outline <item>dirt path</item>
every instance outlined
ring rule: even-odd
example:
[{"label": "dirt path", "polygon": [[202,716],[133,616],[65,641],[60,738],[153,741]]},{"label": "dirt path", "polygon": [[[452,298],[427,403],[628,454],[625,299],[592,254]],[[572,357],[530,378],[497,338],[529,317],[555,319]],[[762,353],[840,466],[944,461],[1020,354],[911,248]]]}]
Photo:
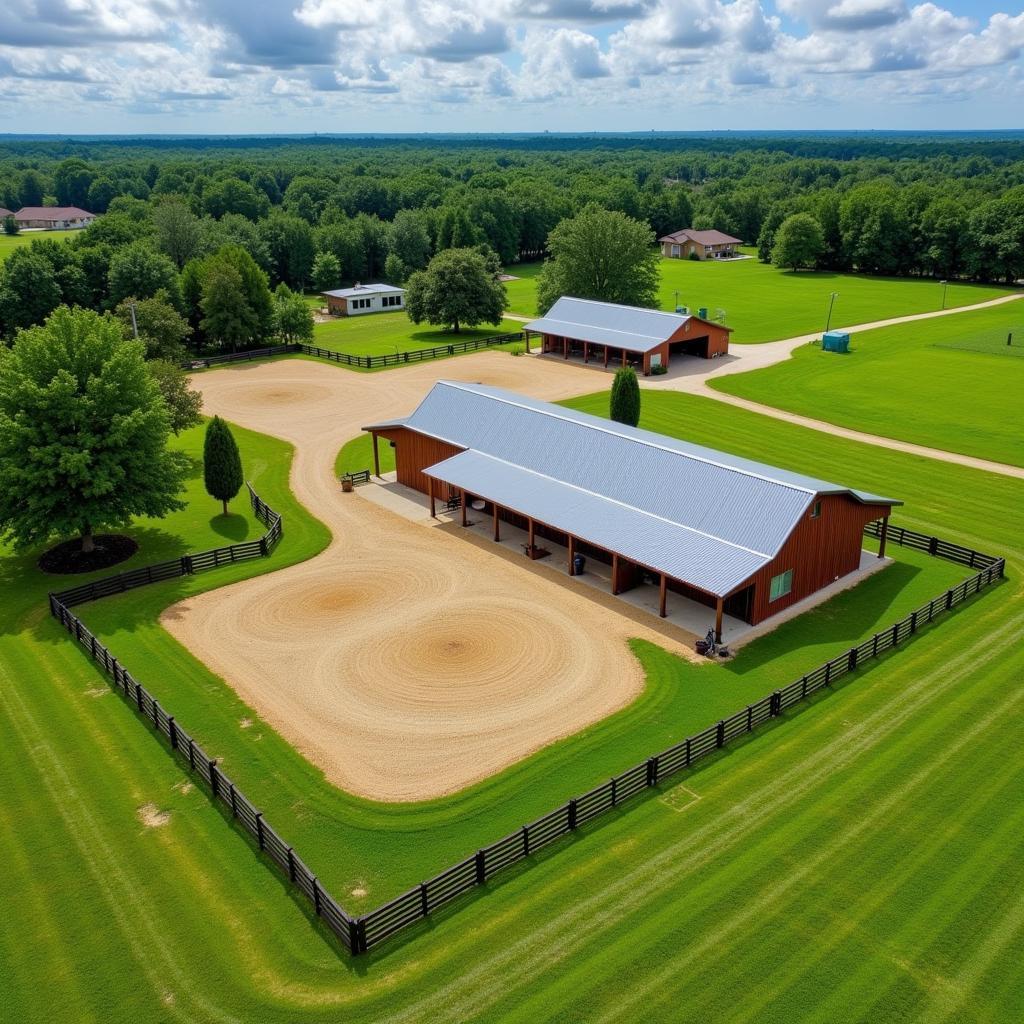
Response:
[{"label": "dirt path", "polygon": [[587,370],[492,352],[380,374],[352,375],[311,361],[291,360],[212,372],[195,379],[204,394],[205,411],[290,441],[296,448],[290,484],[299,501],[330,526],[335,540],[310,561],[179,602],[163,614],[164,626],[341,787],[362,796],[389,801],[428,799],[449,793],[490,775],[555,740],[577,732],[629,703],[643,688],[643,675],[625,640],[644,636],[669,649],[686,650],[688,635],[650,628],[585,593],[561,584],[557,568],[535,573],[455,533],[426,527],[391,514],[356,494],[342,494],[332,473],[335,454],[365,424],[409,412],[439,376],[486,382],[552,400],[592,390],[595,378]]}]

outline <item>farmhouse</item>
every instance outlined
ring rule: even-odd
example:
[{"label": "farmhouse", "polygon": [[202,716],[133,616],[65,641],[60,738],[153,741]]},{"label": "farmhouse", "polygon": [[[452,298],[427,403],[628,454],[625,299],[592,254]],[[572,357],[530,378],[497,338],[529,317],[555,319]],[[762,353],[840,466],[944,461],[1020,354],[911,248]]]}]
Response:
[{"label": "farmhouse", "polygon": [[743,243],[738,239],[716,230],[704,230],[684,229],[659,238],[663,257],[688,259],[694,256],[699,260],[729,258],[736,255],[736,247]]},{"label": "farmhouse", "polygon": [[31,228],[53,230],[84,228],[95,220],[95,215],[76,207],[33,207],[27,206],[22,208],[14,215],[19,228]]},{"label": "farmhouse", "polygon": [[531,331],[541,335],[543,352],[561,354],[566,359],[577,357],[586,362],[601,361],[606,368],[610,363],[641,366],[644,374],[649,375],[655,366],[669,367],[671,355],[687,354],[710,358],[727,354],[730,329],[695,316],[562,296],[546,315],[525,325],[528,339]]},{"label": "farmhouse", "polygon": [[326,291],[320,294],[325,298],[329,312],[334,315],[343,316],[352,316],[400,309],[404,307],[404,289],[388,284],[375,283],[369,284],[356,283],[353,287]]},{"label": "farmhouse", "polygon": [[492,517],[494,538],[499,541],[502,521],[527,532],[526,554],[533,558],[551,553],[536,544],[537,537],[567,549],[568,572],[574,575],[577,554],[611,565],[611,593],[618,594],[646,582],[658,583],[661,615],[665,617],[668,591],[715,609],[717,638],[721,639],[723,613],[755,625],[860,567],[863,530],[867,523],[882,519],[881,558],[891,507],[901,502],[765,465],[488,386],[438,381],[410,417],[364,427],[373,437],[375,473],[379,475],[378,438],[385,438],[395,449],[398,482],[430,495],[432,516],[438,500],[459,508],[465,526],[468,504]]},{"label": "farmhouse", "polygon": [[0,222],[8,217],[13,215],[12,211],[2,207],[0,207]]}]

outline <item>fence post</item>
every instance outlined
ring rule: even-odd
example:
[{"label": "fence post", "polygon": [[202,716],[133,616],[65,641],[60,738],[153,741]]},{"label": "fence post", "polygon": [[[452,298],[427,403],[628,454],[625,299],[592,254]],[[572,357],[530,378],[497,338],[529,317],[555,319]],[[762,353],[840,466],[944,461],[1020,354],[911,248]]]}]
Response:
[{"label": "fence post", "polygon": [[233,817],[237,818],[237,807],[236,790],[233,782],[229,782],[229,788],[230,804]]},{"label": "fence post", "polygon": [[365,920],[361,918],[355,922],[356,940],[356,946],[353,952],[361,953],[366,951],[368,947],[366,936],[366,927]]},{"label": "fence post", "polygon": [[290,882],[294,883],[296,874],[295,869],[295,863],[293,849],[289,846],[287,849],[287,858],[289,878]]},{"label": "fence post", "polygon": [[210,783],[213,797],[216,800],[219,794],[218,791],[218,772],[216,766],[217,760],[212,758],[209,762]]},{"label": "fence post", "polygon": [[194,752],[194,742],[191,738],[189,739],[188,750],[189,762],[190,770],[194,771],[195,767]]},{"label": "fence post", "polygon": [[892,642],[893,646],[898,645],[899,639],[899,622],[894,624],[892,631]]},{"label": "fence post", "polygon": [[483,885],[486,879],[485,852],[481,849],[476,852],[475,857],[476,885]]},{"label": "fence post", "polygon": [[264,850],[265,845],[263,829],[263,823],[262,812],[257,811],[255,816],[258,845],[260,852]]},{"label": "fence post", "polygon": [[567,821],[568,829],[571,831],[575,830],[577,826],[577,803],[575,798],[571,798],[568,803]]},{"label": "fence post", "polygon": [[850,649],[848,663],[848,670],[851,671],[855,670],[857,666],[858,656],[858,649],[854,647]]},{"label": "fence post", "polygon": [[314,909],[317,916],[320,916],[321,911],[320,900],[320,890],[316,876],[313,876],[312,881],[313,897]]},{"label": "fence post", "polygon": [[929,540],[929,544],[928,551],[929,555],[935,556],[937,552],[938,538],[932,535]]},{"label": "fence post", "polygon": [[917,630],[917,613],[915,610],[911,615],[911,622],[910,626],[911,630],[911,634],[915,634]]},{"label": "fence post", "polygon": [[716,732],[716,744],[718,748],[723,748],[725,741],[725,724],[724,720],[720,720],[717,725]]},{"label": "fence post", "polygon": [[772,693],[770,700],[770,717],[777,717],[781,712],[781,691],[777,690]]},{"label": "fence post", "polygon": [[425,918],[429,913],[429,899],[427,886],[425,882],[421,882],[419,887],[420,891],[421,913]]},{"label": "fence post", "polygon": [[831,672],[831,661],[826,663],[825,667],[825,671],[824,686],[830,686]]},{"label": "fence post", "polygon": [[657,784],[658,766],[657,756],[647,759],[647,786],[652,787]]},{"label": "fence post", "polygon": [[802,682],[801,699],[806,699],[807,693],[808,678],[805,674],[802,678]]},{"label": "fence post", "polygon": [[265,535],[260,538],[259,544],[260,546],[260,553],[262,557],[267,557],[268,553],[267,537]]},{"label": "fence post", "polygon": [[135,693],[137,706],[140,713],[142,712],[142,688],[140,683],[136,682],[135,687]]},{"label": "fence post", "polygon": [[168,732],[172,749],[173,750],[177,750],[178,742],[177,729],[174,716],[169,716],[168,721]]},{"label": "fence post", "polygon": [[685,744],[685,762],[686,766],[689,766],[691,762],[691,738],[687,737]]},{"label": "fence post", "polygon": [[611,801],[612,807],[615,807],[617,802],[617,781],[615,777],[612,777],[610,781],[611,783]]},{"label": "fence post", "polygon": [[529,837],[529,830],[527,825],[523,825],[521,830],[523,839],[523,856],[527,858],[530,854]]}]

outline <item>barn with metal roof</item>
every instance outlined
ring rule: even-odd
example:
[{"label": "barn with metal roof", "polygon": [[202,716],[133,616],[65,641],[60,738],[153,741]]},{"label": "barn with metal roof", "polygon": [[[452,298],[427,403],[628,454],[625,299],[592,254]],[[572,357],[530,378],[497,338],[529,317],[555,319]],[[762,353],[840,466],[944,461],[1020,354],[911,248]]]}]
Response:
[{"label": "barn with metal roof", "polygon": [[666,436],[631,427],[485,385],[439,381],[409,417],[364,427],[373,436],[375,471],[380,476],[378,438],[385,438],[396,448],[397,481],[431,495],[431,514],[436,515],[438,499],[460,510],[465,524],[467,502],[482,503],[492,514],[496,540],[505,521],[528,532],[527,555],[536,555],[538,537],[567,549],[570,575],[578,553],[612,564],[611,587],[616,594],[645,580],[657,579],[663,616],[669,590],[715,608],[719,634],[723,612],[755,624],[859,567],[863,529],[868,522],[887,519],[896,500],[773,467]]},{"label": "barn with metal roof", "polygon": [[695,355],[706,359],[727,354],[730,329],[698,316],[563,296],[551,308],[546,315],[526,324],[524,328],[528,339],[532,332],[541,336],[542,352],[560,355],[565,359],[579,358],[583,361],[624,366],[634,365],[647,375],[659,366],[667,369],[673,355]]}]

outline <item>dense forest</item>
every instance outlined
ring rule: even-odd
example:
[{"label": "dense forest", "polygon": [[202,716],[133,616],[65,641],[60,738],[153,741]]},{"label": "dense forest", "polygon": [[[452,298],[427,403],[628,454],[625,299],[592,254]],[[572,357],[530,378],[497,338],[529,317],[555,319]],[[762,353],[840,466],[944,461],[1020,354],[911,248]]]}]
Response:
[{"label": "dense forest", "polygon": [[[67,244],[44,239],[12,252],[0,274],[0,329],[5,335],[39,321],[61,302],[111,310],[126,299],[144,300],[160,292],[191,324],[193,341],[203,341],[203,292],[215,264],[231,263],[218,277],[218,288],[252,287],[251,262],[270,282],[297,291],[368,279],[402,280],[442,249],[476,247],[493,250],[503,264],[544,257],[549,234],[559,222],[590,204],[646,222],[657,236],[687,226],[718,228],[757,246],[760,258],[770,260],[779,226],[797,212],[810,215],[821,229],[818,267],[876,273],[1010,282],[1024,276],[1024,139],[965,135],[765,135],[755,136],[427,138],[0,140],[0,207],[53,204],[78,206],[103,216]],[[273,329],[264,309],[250,318],[247,336],[255,340]]]}]

